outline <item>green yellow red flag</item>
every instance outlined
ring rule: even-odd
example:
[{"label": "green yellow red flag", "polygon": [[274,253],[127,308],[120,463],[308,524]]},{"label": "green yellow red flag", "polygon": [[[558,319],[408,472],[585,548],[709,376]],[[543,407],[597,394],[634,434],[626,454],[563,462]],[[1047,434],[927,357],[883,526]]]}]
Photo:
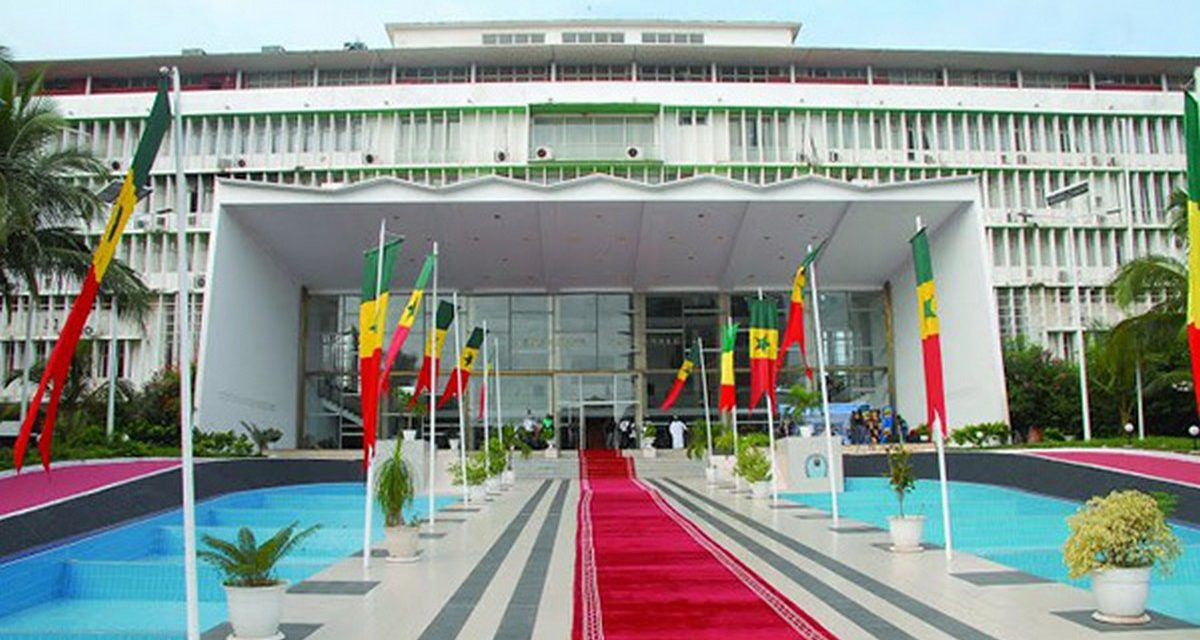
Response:
[{"label": "green yellow red flag", "polygon": [[674,404],[682,390],[684,385],[694,368],[699,362],[701,356],[698,344],[693,344],[687,353],[683,362],[677,372],[676,377],[670,390],[660,407],[660,411],[666,411]]},{"label": "green yellow red flag", "polygon": [[443,347],[450,327],[453,322],[455,315],[454,305],[450,301],[443,300],[439,302],[435,317],[435,325],[433,333],[427,337],[423,361],[409,403],[410,409],[416,405],[423,392],[428,390],[432,385],[432,378],[433,362],[435,358],[440,360]]},{"label": "green yellow red flag", "polygon": [[386,398],[389,385],[390,372],[398,355],[418,316],[427,283],[434,267],[436,256],[432,253],[427,256],[420,272],[414,284],[413,289],[399,319],[389,344],[384,361],[380,382],[380,388]]},{"label": "green yellow red flag", "polygon": [[14,462],[18,471],[22,468],[24,457],[44,394],[52,381],[54,385],[46,410],[38,443],[43,466],[48,472],[53,433],[57,412],[75,350],[94,304],[101,283],[113,259],[120,239],[138,201],[139,190],[148,182],[150,170],[170,121],[170,109],[168,101],[167,80],[165,75],[159,78],[156,95],[132,161],[110,210],[105,230],[94,252],[91,265],[47,362],[38,386],[31,399],[30,408],[21,426],[14,448]]},{"label": "green yellow red flag", "polygon": [[451,372],[450,377],[437,405],[439,409],[449,400],[459,394],[462,388],[466,387],[474,365],[478,358],[480,349],[483,343],[484,334],[481,328],[475,327],[472,331],[460,356],[456,369]]},{"label": "green yellow red flag", "polygon": [[942,363],[940,344],[940,325],[928,239],[923,227],[911,240],[917,289],[920,334],[922,343],[927,411],[927,424],[933,434],[936,420],[940,437],[945,437],[947,430]]},{"label": "green yellow red flag", "polygon": [[383,243],[382,249],[376,248],[365,252],[363,260],[363,281],[360,302],[359,337],[360,386],[363,428],[364,468],[368,465],[370,458],[374,454],[377,427],[379,394],[379,378],[382,355],[383,329],[386,318],[390,280],[402,240],[396,239]]},{"label": "green yellow red flag", "polygon": [[1200,412],[1200,112],[1195,95],[1185,91],[1185,113],[1184,122],[1186,143],[1188,199],[1187,204],[1188,253],[1188,272],[1187,333],[1192,370],[1193,386],[1198,412]]},{"label": "green yellow red flag", "polygon": [[749,338],[751,384],[749,409],[753,409],[764,394],[766,394],[772,411],[777,407],[775,395],[775,378],[776,368],[775,361],[779,353],[778,312],[775,300],[771,298],[749,300],[751,324]]},{"label": "green yellow red flag", "polygon": [[734,357],[738,328],[737,323],[729,323],[722,329],[722,347],[720,359],[720,375],[719,412],[725,412],[736,410],[736,395]]}]

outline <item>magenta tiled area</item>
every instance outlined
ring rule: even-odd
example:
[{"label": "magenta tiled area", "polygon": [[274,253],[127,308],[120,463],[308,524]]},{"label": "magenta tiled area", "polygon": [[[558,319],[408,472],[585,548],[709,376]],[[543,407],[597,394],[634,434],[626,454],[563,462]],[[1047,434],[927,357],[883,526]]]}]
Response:
[{"label": "magenta tiled area", "polygon": [[1168,481],[1200,488],[1200,456],[1194,458],[1180,454],[1164,453],[1144,451],[1060,450],[1028,452],[1026,454],[1059,461],[1136,474],[1151,478]]},{"label": "magenta tiled area", "polygon": [[179,465],[178,460],[148,460],[95,462],[52,465],[50,473],[46,473],[35,459],[33,465],[27,466],[19,475],[15,474],[0,477],[0,517],[140,477]]}]

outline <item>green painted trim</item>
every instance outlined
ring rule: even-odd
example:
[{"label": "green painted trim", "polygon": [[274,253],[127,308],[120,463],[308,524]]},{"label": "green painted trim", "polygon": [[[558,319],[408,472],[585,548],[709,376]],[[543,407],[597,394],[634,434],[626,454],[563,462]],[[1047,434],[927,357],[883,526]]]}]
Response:
[{"label": "green painted trim", "polygon": [[[262,112],[242,111],[221,111],[190,113],[183,115],[184,120],[191,120],[209,117],[246,118],[293,116],[368,115],[381,115],[385,116],[415,114],[440,113],[495,113],[524,114],[528,112],[525,106],[458,106],[456,107],[430,107],[379,109],[309,110],[267,111]],[[65,116],[64,120],[75,123],[83,122],[136,121],[144,119],[146,115],[130,115],[126,116],[99,116],[95,117]]]},{"label": "green painted trim", "polygon": [[528,105],[529,113],[533,115],[558,114],[635,114],[650,113],[657,114],[663,108],[661,104],[655,103],[536,103]]},{"label": "green painted trim", "polygon": [[1077,111],[1013,110],[975,108],[941,109],[930,108],[870,107],[796,106],[714,105],[664,105],[664,111],[735,111],[739,112],[760,111],[770,111],[808,113],[846,113],[870,115],[875,114],[899,114],[978,115],[1018,115],[1065,116],[1148,117],[1183,118],[1181,113],[1117,111],[1104,110],[1100,111],[1083,110]]}]

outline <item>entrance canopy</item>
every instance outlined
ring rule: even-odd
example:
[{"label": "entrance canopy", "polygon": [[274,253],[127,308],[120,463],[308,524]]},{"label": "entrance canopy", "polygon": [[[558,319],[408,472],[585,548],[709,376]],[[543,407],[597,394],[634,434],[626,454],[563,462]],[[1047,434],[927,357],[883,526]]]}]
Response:
[{"label": "entrance canopy", "polygon": [[975,177],[964,177],[881,185],[860,185],[811,176],[759,187],[710,175],[655,186],[603,175],[547,185],[490,177],[437,188],[384,178],[343,186],[307,187],[221,180],[217,188],[198,384],[200,426],[225,430],[243,420],[282,426],[291,445],[304,409],[300,382],[305,292],[350,294],[360,287],[362,252],[378,243],[380,222],[407,239],[392,289],[409,288],[434,239],[440,244],[439,288],[469,293],[650,292],[787,290],[807,245],[829,240],[818,266],[822,289],[889,290],[892,355],[898,408],[914,425],[924,420],[924,391],[910,243],[917,215],[929,229],[938,294],[951,426],[1007,418],[997,319]]},{"label": "entrance canopy", "polygon": [[428,187],[386,178],[335,188],[314,188],[222,181],[220,197],[224,217],[234,217],[312,292],[352,291],[361,285],[356,253],[377,243],[380,220],[386,220],[389,232],[406,235],[406,265],[397,270],[396,282],[411,282],[433,240],[440,242],[442,287],[464,291],[731,290],[787,287],[807,244],[832,238],[821,264],[827,285],[842,288],[878,288],[899,265],[909,259],[908,237],[914,232],[914,215],[934,230],[951,216],[972,206],[977,188],[974,178],[867,187],[815,176],[760,187],[709,175],[656,186],[600,175],[548,186],[493,176],[445,187]]}]

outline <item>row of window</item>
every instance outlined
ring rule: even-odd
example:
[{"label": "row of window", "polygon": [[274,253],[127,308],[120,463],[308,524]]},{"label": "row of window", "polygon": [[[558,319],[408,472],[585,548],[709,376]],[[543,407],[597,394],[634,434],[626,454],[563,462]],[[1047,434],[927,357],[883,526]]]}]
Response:
[{"label": "row of window", "polygon": [[[492,82],[610,80],[673,82],[816,83],[977,87],[1161,91],[1181,89],[1191,81],[1187,76],[1027,72],[1021,73],[1011,70],[970,70],[806,67],[797,65],[728,65],[697,63],[693,64],[639,64],[599,65],[530,65],[523,67],[475,65],[475,82]],[[388,67],[357,69],[319,69],[243,72],[240,88],[274,88],[361,85],[467,83],[472,81],[471,65],[431,67]],[[92,76],[89,91],[95,94],[153,91],[157,85],[157,77],[116,78]],[[230,90],[239,88],[237,73],[223,73],[185,76],[182,83],[185,90]],[[88,80],[81,78],[61,78],[45,81],[44,92],[50,94],[82,94],[88,92]],[[621,34],[573,33],[580,43],[597,42]],[[598,71],[594,76],[578,70],[591,67]],[[516,68],[525,69],[517,74],[503,70]],[[563,73],[564,68],[574,68],[574,73]],[[523,34],[501,34],[513,38]]]},{"label": "row of window", "polygon": [[[626,41],[624,32],[600,31],[569,31],[561,33],[561,41],[565,44],[621,44]],[[519,33],[485,33],[480,37],[483,45],[512,45],[545,44],[547,34],[539,32],[521,32]],[[704,34],[699,32],[642,32],[641,37],[642,44],[704,44]]]}]

